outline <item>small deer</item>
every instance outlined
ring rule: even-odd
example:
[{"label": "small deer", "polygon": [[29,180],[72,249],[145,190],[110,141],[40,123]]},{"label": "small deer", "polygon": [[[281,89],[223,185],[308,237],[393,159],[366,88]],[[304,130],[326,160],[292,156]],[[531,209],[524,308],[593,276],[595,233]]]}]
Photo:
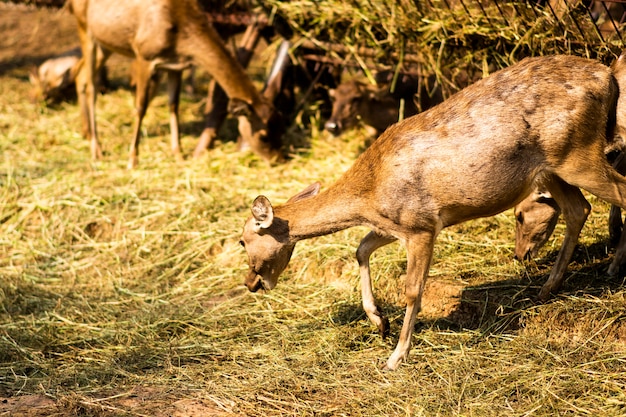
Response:
[{"label": "small deer", "polygon": [[149,89],[157,83],[151,82],[156,70],[168,72],[168,90],[172,135],[172,151],[177,159],[182,159],[178,130],[177,106],[180,88],[181,72],[194,62],[213,76],[231,99],[239,101],[250,107],[249,118],[239,117],[239,125],[249,131],[252,150],[265,159],[272,160],[280,157],[280,138],[273,136],[268,127],[268,121],[274,112],[272,106],[256,89],[242,67],[228,51],[219,36],[200,9],[197,0],[132,0],[121,2],[112,2],[104,0],[69,0],[69,9],[76,16],[84,59],[84,64],[77,77],[77,90],[86,132],[90,138],[92,159],[100,159],[102,153],[97,134],[95,111],[94,74],[113,52],[137,59],[135,78],[137,83],[136,98],[137,117],[127,167],[132,168],[137,165],[141,123],[151,94]]},{"label": "small deer", "polygon": [[[562,211],[550,192],[540,185],[526,198],[515,207],[514,211],[516,222],[516,232],[515,257],[519,260],[531,259],[537,256],[539,250],[548,240],[552,234]],[[609,235],[611,243],[616,245],[616,251],[612,262],[607,271],[610,276],[617,276],[623,269],[626,262],[626,234],[622,233],[623,225],[620,206],[612,205],[609,214]],[[608,143],[605,151],[606,155],[617,154],[617,156],[611,158],[614,169],[622,175],[626,174],[626,155],[624,151],[626,133],[623,122],[617,123],[616,135],[620,140]],[[622,54],[611,66],[614,75],[622,91],[626,88],[626,65],[624,64],[626,55]],[[626,99],[623,94],[619,96],[617,114],[622,116],[626,110]]]},{"label": "small deer", "polygon": [[[554,230],[562,211],[550,193],[539,186],[524,200],[514,207],[514,211],[516,226],[515,258],[521,261],[535,258],[543,245],[548,241]],[[623,223],[621,216],[621,210],[619,206],[612,205],[609,214],[609,235],[611,244],[616,245],[616,254],[607,272],[611,276],[618,275],[626,262],[626,238],[622,238]],[[620,175],[626,173],[626,154],[620,151],[612,165]]]},{"label": "small deer", "polygon": [[[37,100],[41,99],[49,103],[56,103],[69,98],[75,93],[75,79],[81,65],[82,54],[79,46],[46,60],[40,65],[32,70],[29,75],[29,80],[33,86],[33,97]],[[107,78],[106,67],[103,66],[97,74],[97,84],[101,91],[105,91],[108,85]]]},{"label": "small deer", "polygon": [[29,74],[29,79],[34,88],[33,96],[42,99],[47,102],[52,102],[59,101],[68,96],[68,89],[75,89],[74,82],[78,66],[82,56],[79,48],[74,48],[52,58],[46,60]]},{"label": "small deer", "polygon": [[339,180],[322,192],[319,184],[312,185],[283,204],[274,207],[265,196],[257,196],[252,205],[252,215],[245,223],[241,241],[248,255],[249,270],[244,283],[250,291],[271,290],[286,267],[298,241],[335,232],[362,224],[373,229],[361,242],[356,253],[360,269],[363,307],[367,315],[384,335],[389,324],[375,304],[371,286],[369,258],[376,249],[397,240],[405,245],[408,257],[405,284],[406,311],[397,346],[384,367],[394,370],[408,357],[413,329],[432,258],[436,237],[443,228],[472,219],[494,215],[518,204],[541,182],[557,202],[563,213],[566,224],[565,239],[549,278],[538,295],[543,300],[559,287],[590,209],[579,188],[583,188],[602,199],[626,208],[626,179],[617,173],[607,161],[603,151],[616,126],[616,111],[623,110],[618,102],[618,86],[612,70],[596,61],[570,56],[550,56],[525,59],[509,68],[498,71],[461,91],[436,107],[392,125],[361,155]]},{"label": "small deer", "polygon": [[339,135],[361,123],[376,134],[380,134],[390,125],[405,117],[409,117],[419,112],[427,109],[443,101],[440,89],[436,86],[428,88],[425,82],[420,83],[417,78],[406,75],[402,81],[397,83],[395,93],[390,91],[390,80],[386,80],[378,86],[369,85],[353,79],[345,81],[335,88],[328,91],[333,103],[331,116],[324,125],[325,129],[335,135]]}]

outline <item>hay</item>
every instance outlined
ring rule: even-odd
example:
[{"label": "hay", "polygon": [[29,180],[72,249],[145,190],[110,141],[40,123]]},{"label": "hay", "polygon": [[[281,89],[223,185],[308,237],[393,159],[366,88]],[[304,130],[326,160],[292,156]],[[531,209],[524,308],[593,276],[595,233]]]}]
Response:
[{"label": "hay", "polygon": [[[247,261],[237,241],[252,200],[261,193],[280,203],[312,182],[332,183],[349,166],[363,148],[363,134],[357,131],[337,139],[322,135],[315,111],[302,113],[288,136],[295,159],[272,169],[252,155],[238,153],[233,142],[218,143],[205,159],[174,163],[168,148],[167,107],[163,94],[156,97],[146,116],[139,169],[129,172],[124,168],[132,124],[132,96],[128,90],[126,61],[118,61],[110,73],[119,89],[98,98],[100,135],[106,154],[103,162],[91,163],[87,142],[78,135],[78,107],[72,102],[57,108],[41,108],[28,101],[27,69],[19,68],[0,74],[0,394],[0,412],[36,416],[248,415],[351,416],[394,415],[434,416],[623,415],[626,408],[625,353],[623,327],[625,298],[621,280],[610,280],[604,275],[611,258],[606,246],[608,206],[596,200],[560,296],[541,306],[531,301],[546,278],[564,233],[561,224],[539,262],[523,265],[512,261],[513,217],[511,212],[446,230],[437,242],[432,271],[433,280],[453,288],[449,295],[458,305],[452,313],[420,317],[409,361],[394,373],[378,369],[395,346],[404,312],[402,275],[406,265],[404,250],[396,244],[380,249],[372,259],[376,295],[392,326],[392,336],[383,341],[362,312],[354,250],[367,230],[358,228],[298,244],[293,259],[274,292],[251,294],[241,286]],[[184,150],[189,154],[196,142],[197,99],[183,95],[181,111]]]},{"label": "hay", "polygon": [[602,34],[583,2],[562,0],[541,6],[532,2],[507,2],[495,0],[464,0],[460,1],[430,0],[426,2],[370,0],[332,1],[319,2],[310,0],[277,1],[267,0],[262,3],[269,9],[285,18],[299,36],[299,44],[326,49],[335,62],[359,67],[369,73],[382,69],[415,72],[423,76],[436,75],[448,95],[497,69],[511,65],[524,57],[551,54],[575,54],[610,62],[623,47],[620,34],[611,27]]}]

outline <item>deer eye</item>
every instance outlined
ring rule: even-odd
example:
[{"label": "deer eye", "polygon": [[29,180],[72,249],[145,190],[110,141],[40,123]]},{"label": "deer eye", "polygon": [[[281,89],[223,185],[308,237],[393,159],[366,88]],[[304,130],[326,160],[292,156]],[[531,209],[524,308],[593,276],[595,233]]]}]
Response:
[{"label": "deer eye", "polygon": [[517,222],[523,225],[524,223],[524,218],[523,213],[520,212],[516,217]]},{"label": "deer eye", "polygon": [[240,240],[239,243],[241,246],[245,248],[245,242],[242,240]]}]

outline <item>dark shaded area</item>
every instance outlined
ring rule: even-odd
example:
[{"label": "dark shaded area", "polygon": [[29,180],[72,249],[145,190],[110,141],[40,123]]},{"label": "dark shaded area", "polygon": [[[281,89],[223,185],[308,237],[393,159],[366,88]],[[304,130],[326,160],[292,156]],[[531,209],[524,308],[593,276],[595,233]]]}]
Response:
[{"label": "dark shaded area", "polygon": [[[528,266],[528,274],[514,279],[494,281],[479,285],[466,287],[462,289],[458,305],[448,315],[431,319],[418,315],[415,331],[433,327],[444,330],[459,331],[466,329],[479,331],[479,339],[486,335],[507,333],[519,330],[522,326],[522,318],[525,311],[540,304],[536,298],[542,285],[547,280],[559,252],[555,251]],[[560,297],[580,294],[600,297],[608,291],[617,291],[623,288],[624,279],[620,277],[611,278],[605,273],[613,257],[607,255],[608,240],[603,240],[588,246],[578,246],[566,273],[563,285],[559,292],[545,303],[550,303]],[[334,323],[341,325],[353,323],[362,320],[369,321],[360,303],[339,303],[331,316]],[[396,342],[402,326],[405,310],[403,306],[389,305],[379,301],[378,305],[384,315],[390,319],[391,333],[389,340]],[[373,324],[371,336],[377,334],[377,330]],[[375,297],[378,292],[374,289]]]}]

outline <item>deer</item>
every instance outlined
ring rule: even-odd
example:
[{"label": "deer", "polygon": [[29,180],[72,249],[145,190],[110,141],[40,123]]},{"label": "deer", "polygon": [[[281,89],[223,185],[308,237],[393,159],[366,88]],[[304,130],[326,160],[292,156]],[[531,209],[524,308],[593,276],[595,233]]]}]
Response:
[{"label": "deer", "polygon": [[561,208],[566,224],[565,238],[549,277],[537,296],[543,301],[559,288],[591,207],[581,192],[581,188],[612,204],[626,207],[626,181],[608,162],[603,151],[617,129],[626,106],[612,70],[597,61],[573,56],[558,55],[524,59],[465,88],[437,106],[392,125],[365,150],[339,179],[322,192],[320,183],[315,183],[276,207],[263,195],[256,196],[251,207],[251,215],[245,222],[240,241],[247,254],[249,267],[243,283],[251,291],[272,290],[289,262],[297,242],[361,225],[372,229],[359,244],[356,255],[359,266],[363,309],[384,336],[388,331],[388,321],[377,306],[373,295],[369,259],[377,249],[397,240],[405,246],[407,253],[405,288],[406,311],[396,347],[385,363],[385,369],[395,370],[408,358],[413,330],[432,259],[436,238],[443,228],[473,219],[495,215],[520,203],[541,182]]},{"label": "deer", "polygon": [[326,130],[336,136],[347,130],[356,126],[361,123],[376,134],[380,134],[390,125],[405,117],[408,117],[433,106],[443,101],[441,90],[436,85],[429,89],[424,82],[420,82],[417,78],[406,75],[402,81],[396,84],[396,91],[390,92],[391,80],[385,80],[376,86],[367,84],[355,79],[344,81],[334,89],[329,89],[329,95],[333,102],[332,113],[324,126]]},{"label": "deer", "polygon": [[[515,258],[520,261],[535,258],[538,254],[539,250],[549,239],[553,232],[561,213],[561,209],[548,190],[540,184],[534,191],[514,208],[515,222]],[[614,277],[622,272],[626,263],[626,234],[622,233],[623,225],[620,205],[611,205],[609,213],[608,226],[610,243],[616,247],[614,257],[607,271],[608,275]],[[615,134],[617,139],[607,144],[605,154],[615,170],[622,175],[626,174],[626,156],[624,152],[626,147],[626,132],[622,123],[618,123]],[[626,69],[624,52],[611,66],[614,75],[623,91],[626,86]],[[624,96],[620,94],[618,102],[620,107],[618,113],[622,115],[626,107]]]},{"label": "deer", "polygon": [[127,168],[132,169],[138,165],[138,150],[141,133],[140,126],[151,96],[150,89],[156,84],[153,77],[156,71],[165,71],[168,76],[168,101],[170,108],[171,145],[172,151],[177,160],[182,160],[182,155],[178,131],[178,97],[180,90],[181,73],[193,63],[207,71],[224,90],[231,100],[249,109],[246,116],[239,116],[239,128],[247,130],[251,149],[264,159],[271,161],[281,158],[281,142],[267,126],[273,112],[273,106],[259,92],[236,59],[229,53],[220,37],[200,9],[197,0],[131,0],[123,2],[111,2],[104,0],[69,0],[69,9],[77,19],[79,36],[84,60],[77,76],[77,92],[83,117],[84,131],[89,137],[92,160],[98,160],[103,156],[97,133],[95,107],[94,74],[113,52],[135,58],[137,62],[135,80],[137,84],[135,104],[137,113],[133,136],[130,147]]},{"label": "deer", "polygon": [[[515,224],[515,259],[521,261],[533,259],[538,256],[539,251],[552,235],[561,213],[561,209],[550,193],[539,185],[534,191],[514,208]],[[608,226],[610,244],[616,246],[615,255],[607,271],[608,275],[614,277],[621,272],[626,261],[626,238],[622,238],[623,223],[619,206],[611,205],[609,213]],[[620,151],[613,161],[613,166],[617,172],[623,175],[626,171],[626,154]]]},{"label": "deer", "polygon": [[29,73],[29,80],[34,89],[33,96],[38,97],[47,102],[59,101],[64,97],[68,96],[68,89],[74,89],[74,82],[76,74],[75,69],[79,63],[81,58],[80,48],[74,48],[52,58],[48,59]]},{"label": "deer", "polygon": [[[32,95],[36,100],[40,99],[47,103],[55,104],[71,97],[75,89],[75,79],[81,64],[82,55],[80,47],[76,47],[48,59],[37,67],[32,69],[29,74],[29,80],[33,87],[33,91]],[[106,67],[102,66],[97,75],[97,84],[101,91],[105,91],[108,85]]]}]

